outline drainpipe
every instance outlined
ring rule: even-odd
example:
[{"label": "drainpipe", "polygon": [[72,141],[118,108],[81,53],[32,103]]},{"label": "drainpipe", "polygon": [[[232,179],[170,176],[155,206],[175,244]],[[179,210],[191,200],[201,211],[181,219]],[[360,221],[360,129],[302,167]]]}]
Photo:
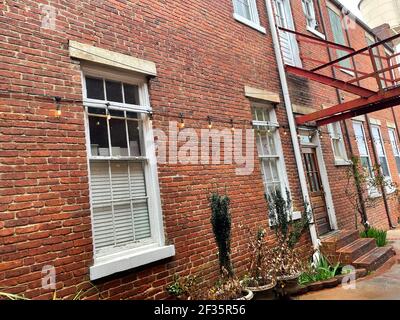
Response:
[{"label": "drainpipe", "polygon": [[[368,219],[367,213],[361,188],[357,182],[357,195],[359,199],[361,207],[361,212],[362,210],[361,216],[364,227],[367,225]],[[342,123],[345,133],[345,137],[348,144],[351,157],[354,157],[354,153],[349,133],[346,121],[343,119]],[[322,10],[320,0],[316,0],[317,4],[319,13],[324,34],[327,38],[326,26],[325,21]],[[339,89],[335,89],[337,95],[338,103],[342,103],[342,100]],[[337,74],[336,70],[332,65],[331,69],[334,78],[337,78]],[[332,55],[328,46],[327,50],[329,61],[332,61]],[[345,30],[347,39],[350,45],[350,39],[347,30]],[[352,62],[355,67],[355,60],[352,56]],[[355,174],[355,168],[353,165],[353,171]],[[356,227],[357,230],[357,224]]]},{"label": "drainpipe", "polygon": [[[366,119],[366,123],[371,141],[372,143],[372,148],[373,152],[374,160],[376,164],[379,164],[379,160],[377,151],[375,143],[373,137],[372,129],[369,120],[368,114],[365,114]],[[388,220],[390,228],[394,229],[395,228],[391,220],[389,207],[388,205],[386,192],[385,188],[382,184],[381,187],[382,196],[384,204],[384,205]]]},{"label": "drainpipe", "polygon": [[[301,189],[303,196],[305,202],[310,206],[310,202],[306,180],[305,173],[303,166],[299,143],[297,135],[296,126],[291,103],[285,70],[281,53],[277,29],[275,24],[275,20],[271,0],[266,0],[266,5],[273,43],[278,69],[283,95],[288,121],[294,152],[296,164],[297,165]],[[314,222],[313,215],[312,216],[312,220],[309,227],[311,238],[314,250],[318,250],[319,246],[319,241]]]}]

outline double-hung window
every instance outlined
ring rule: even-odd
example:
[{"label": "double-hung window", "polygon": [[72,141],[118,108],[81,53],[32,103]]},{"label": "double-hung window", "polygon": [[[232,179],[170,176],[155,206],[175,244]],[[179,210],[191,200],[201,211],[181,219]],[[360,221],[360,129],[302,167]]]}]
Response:
[{"label": "double-hung window", "polygon": [[253,125],[256,135],[256,141],[259,159],[260,159],[262,175],[264,184],[265,192],[268,194],[278,190],[285,196],[286,181],[284,163],[281,144],[278,130],[279,126],[276,120],[275,112],[272,106],[260,104],[253,104],[252,110],[253,112]]},{"label": "double-hung window", "polygon": [[234,18],[239,21],[248,25],[264,33],[266,32],[265,28],[260,26],[259,14],[258,13],[256,0],[233,0],[234,14]]},{"label": "double-hung window", "polygon": [[[333,33],[334,41],[339,44],[343,45],[347,45],[344,34],[342,24],[341,18],[339,14],[335,12],[332,8],[328,8],[329,17],[330,21],[331,28]],[[346,59],[341,61],[340,60],[339,64],[341,67],[346,68],[346,69],[343,70],[349,71],[347,69],[351,69],[351,64],[350,59]],[[338,49],[336,51],[338,58],[340,58],[349,54],[345,51]]]},{"label": "double-hung window", "polygon": [[381,172],[385,180],[386,184],[386,192],[390,192],[389,193],[394,191],[394,189],[391,184],[391,176],[388,163],[383,141],[380,129],[380,127],[376,125],[371,125],[373,139],[375,146],[377,154],[379,160],[379,164]]},{"label": "double-hung window", "polygon": [[396,130],[393,128],[389,128],[388,131],[391,144],[396,163],[397,168],[399,175],[400,173],[400,151],[397,138],[396,137]]},{"label": "double-hung window", "polygon": [[[364,170],[367,172],[370,179],[373,179],[374,175],[372,164],[368,148],[364,127],[362,123],[363,122],[353,121],[353,126],[355,137],[357,143],[359,154],[361,164]],[[378,195],[377,189],[369,184],[368,190],[370,195]]]},{"label": "double-hung window", "polygon": [[336,122],[328,125],[328,129],[332,143],[332,147],[334,152],[335,162],[335,164],[348,164],[348,160],[343,138],[340,123]]},{"label": "double-hung window", "polygon": [[[158,182],[151,126],[148,114],[150,110],[145,81],[137,80],[133,78],[111,73],[98,73],[90,69],[84,69],[84,101],[86,120],[89,163],[92,222],[95,267],[100,264],[100,267],[91,273],[91,279],[110,274],[109,267],[102,269],[101,265],[107,261],[107,257],[114,263],[117,256],[124,256],[126,262],[114,264],[116,272],[147,263],[160,253],[160,258],[165,258],[166,252],[156,251],[162,249],[163,241]],[[146,250],[155,250],[152,254],[153,258],[140,256]],[[125,258],[128,253],[137,259],[131,262]]]},{"label": "double-hung window", "polygon": [[307,24],[308,27],[312,29],[316,29],[318,24],[317,23],[314,7],[313,0],[302,0],[303,10],[306,18]]},{"label": "double-hung window", "polygon": [[[377,67],[377,71],[381,71],[384,69],[382,61],[379,50],[379,47],[376,47],[372,48],[373,59],[374,59],[376,67]],[[370,46],[374,44],[375,42],[373,37],[368,34],[366,34],[366,41],[368,46]],[[379,73],[380,81],[382,88],[385,88],[386,86],[386,82],[384,79],[384,73]]]}]

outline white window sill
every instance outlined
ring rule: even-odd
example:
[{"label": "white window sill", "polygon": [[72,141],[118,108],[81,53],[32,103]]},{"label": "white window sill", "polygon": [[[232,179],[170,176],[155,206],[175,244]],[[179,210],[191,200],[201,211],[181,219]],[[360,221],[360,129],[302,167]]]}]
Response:
[{"label": "white window sill", "polygon": [[[302,215],[301,211],[295,211],[297,212],[292,212],[292,221],[300,220],[302,216]],[[274,227],[276,224],[277,223],[273,223],[271,219],[269,217],[269,225],[270,227]],[[288,220],[289,222],[289,217]]]},{"label": "white window sill", "polygon": [[266,34],[266,29],[258,24],[254,23],[254,22],[235,13],[233,13],[233,15],[234,19],[264,34]]},{"label": "white window sill", "polygon": [[335,166],[348,166],[352,164],[352,162],[348,160],[340,159],[335,159]]},{"label": "white window sill", "polygon": [[326,39],[325,35],[314,29],[308,26],[307,25],[307,30],[315,35],[320,38],[324,40]]},{"label": "white window sill", "polygon": [[340,71],[342,71],[344,73],[354,77],[355,75],[355,73],[351,71],[344,69],[340,69]]},{"label": "white window sill", "polygon": [[144,247],[128,250],[117,255],[110,255],[95,259],[95,263],[90,269],[90,280],[94,280],[108,276],[113,274],[131,269],[157,261],[171,257],[175,255],[175,248],[173,245],[160,247],[160,246],[153,244]]}]

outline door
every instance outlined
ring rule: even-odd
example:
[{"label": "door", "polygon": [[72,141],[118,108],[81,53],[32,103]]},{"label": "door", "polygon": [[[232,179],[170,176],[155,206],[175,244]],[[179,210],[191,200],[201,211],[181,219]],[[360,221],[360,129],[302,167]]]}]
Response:
[{"label": "door", "polygon": [[313,210],[314,218],[317,230],[319,236],[323,235],[331,231],[330,222],[326,205],[324,189],[323,189],[319,167],[315,148],[311,148],[303,147],[302,150],[303,160],[305,169],[311,204]]},{"label": "door", "polygon": [[[297,42],[294,34],[286,32],[279,30],[278,33],[279,33],[280,45],[284,62],[286,64],[294,66],[302,66],[299,58],[299,52]],[[278,27],[282,27],[287,29],[294,30],[294,25],[293,18],[291,13],[290,4],[288,0],[274,0],[275,8],[276,22]]]}]

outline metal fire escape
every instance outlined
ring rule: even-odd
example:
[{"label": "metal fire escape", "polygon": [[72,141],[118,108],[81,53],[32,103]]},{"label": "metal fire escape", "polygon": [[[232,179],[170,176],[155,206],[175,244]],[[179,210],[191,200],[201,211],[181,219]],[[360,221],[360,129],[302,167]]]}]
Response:
[{"label": "metal fire escape", "polygon": [[[285,64],[285,68],[288,73],[303,77],[322,84],[330,86],[355,95],[360,97],[347,102],[341,103],[331,107],[308,114],[297,117],[295,122],[299,125],[312,122],[319,126],[327,125],[327,124],[380,110],[398,105],[400,105],[400,63],[396,62],[396,58],[400,53],[389,56],[382,56],[379,52],[379,47],[400,37],[400,34],[388,38],[371,45],[358,50],[332,42],[284,28],[278,27],[281,31],[295,34],[298,42],[304,42],[341,50],[348,53],[337,59],[326,63],[309,57],[302,57],[303,60],[307,60],[320,65],[309,70]],[[367,67],[371,70],[371,65],[373,72],[357,69],[357,63],[352,63],[350,68],[339,65],[340,62],[350,59],[354,62],[361,57],[365,57],[369,58],[370,63]],[[345,70],[349,73],[350,80],[341,80],[321,74],[328,67]],[[360,84],[366,80],[371,78],[375,80],[377,85],[378,90],[370,90],[371,86],[369,82],[368,88]],[[377,59],[386,62],[385,65],[378,66]]]}]

